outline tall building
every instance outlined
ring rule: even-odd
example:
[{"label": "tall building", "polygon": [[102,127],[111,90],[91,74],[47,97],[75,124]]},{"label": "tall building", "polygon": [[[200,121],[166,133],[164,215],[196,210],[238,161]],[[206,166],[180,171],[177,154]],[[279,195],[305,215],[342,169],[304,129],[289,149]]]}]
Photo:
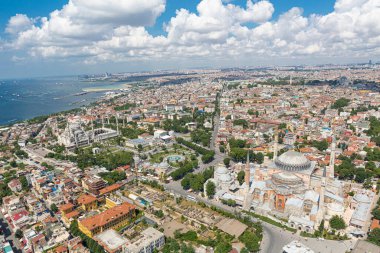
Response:
[{"label": "tall building", "polygon": [[106,187],[106,182],[102,179],[100,177],[94,176],[92,177],[87,177],[82,180],[82,185],[84,189],[91,193],[95,195],[98,195],[100,192],[100,190]]}]

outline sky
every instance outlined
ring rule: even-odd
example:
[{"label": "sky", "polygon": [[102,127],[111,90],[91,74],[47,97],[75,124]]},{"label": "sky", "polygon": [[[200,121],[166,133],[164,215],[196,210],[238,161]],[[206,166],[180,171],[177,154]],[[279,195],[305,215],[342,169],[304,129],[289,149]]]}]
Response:
[{"label": "sky", "polygon": [[205,68],[317,64],[331,63],[335,64],[374,61],[380,61],[380,0],[374,0],[127,0],[1,0],[0,5],[0,78],[9,78],[113,72],[144,71],[172,69]]}]

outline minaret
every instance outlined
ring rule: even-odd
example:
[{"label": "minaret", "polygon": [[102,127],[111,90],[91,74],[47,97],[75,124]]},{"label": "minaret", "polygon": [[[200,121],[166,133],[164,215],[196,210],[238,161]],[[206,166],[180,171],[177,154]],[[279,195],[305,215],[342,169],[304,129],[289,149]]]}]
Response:
[{"label": "minaret", "polygon": [[327,173],[327,177],[330,179],[334,179],[334,173],[335,157],[335,147],[336,149],[335,137],[333,137],[331,147],[330,159]]},{"label": "minaret", "polygon": [[102,116],[102,127],[104,130],[104,116]]},{"label": "minaret", "polygon": [[249,191],[250,185],[250,167],[249,154],[250,150],[248,148],[247,155],[247,159],[245,169],[245,182],[247,189],[247,191]]},{"label": "minaret", "polygon": [[319,226],[319,225],[324,218],[325,214],[324,197],[325,193],[326,181],[326,167],[325,170],[321,179],[321,183],[320,194],[319,202],[317,216],[317,222],[315,225],[315,226]]},{"label": "minaret", "polygon": [[243,205],[243,209],[247,211],[249,211],[251,207],[251,203],[252,197],[250,193],[250,166],[249,155],[250,149],[248,149],[247,154],[247,159],[245,169],[245,182],[246,186],[245,191],[245,196]]},{"label": "minaret", "polygon": [[273,160],[277,160],[276,159],[278,155],[278,133],[276,128],[274,135],[275,133],[274,147],[274,151],[272,152],[274,152],[273,156]]},{"label": "minaret", "polygon": [[95,136],[94,127],[94,123],[92,119],[91,122],[92,134],[92,138],[94,142]]},{"label": "minaret", "polygon": [[118,117],[117,115],[115,116],[116,120],[117,133],[119,136],[119,123],[118,120],[119,122]]}]

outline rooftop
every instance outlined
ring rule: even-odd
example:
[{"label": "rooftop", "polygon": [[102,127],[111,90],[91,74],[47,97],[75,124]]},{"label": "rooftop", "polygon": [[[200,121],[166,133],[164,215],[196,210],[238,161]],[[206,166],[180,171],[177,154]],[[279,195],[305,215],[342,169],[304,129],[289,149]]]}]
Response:
[{"label": "rooftop", "polygon": [[97,200],[97,198],[91,195],[87,194],[84,194],[80,196],[77,200],[80,205],[85,205],[93,202]]},{"label": "rooftop", "polygon": [[103,226],[113,221],[135,209],[135,206],[126,202],[122,204],[109,209],[101,213],[88,218],[86,218],[80,221],[81,224],[88,229],[91,230],[95,229],[95,228]]},{"label": "rooftop", "polygon": [[123,245],[128,243],[128,240],[119,234],[114,230],[113,229],[109,229],[95,236],[95,240],[99,241],[102,245],[111,250],[115,250],[123,246]]},{"label": "rooftop", "polygon": [[283,247],[283,252],[286,253],[313,253],[315,252],[298,241],[293,241]]},{"label": "rooftop", "polygon": [[102,195],[103,195],[118,189],[121,188],[122,185],[117,183],[112,185],[111,185],[104,188],[99,191],[99,194]]}]

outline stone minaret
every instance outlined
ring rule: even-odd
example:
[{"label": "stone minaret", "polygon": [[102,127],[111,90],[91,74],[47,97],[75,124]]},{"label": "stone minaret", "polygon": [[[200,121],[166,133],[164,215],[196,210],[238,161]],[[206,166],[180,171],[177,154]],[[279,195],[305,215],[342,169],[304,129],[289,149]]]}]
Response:
[{"label": "stone minaret", "polygon": [[[326,183],[326,176],[325,178],[326,173],[324,171],[324,174],[321,179],[321,183],[320,194],[319,202],[317,216],[317,221],[315,225],[317,227],[325,217],[325,204],[324,200]],[[325,169],[326,171],[326,168]]]},{"label": "stone minaret", "polygon": [[274,148],[273,160],[275,160],[277,158],[278,154],[278,132],[276,128],[274,135],[275,135],[274,145],[273,150]]},{"label": "stone minaret", "polygon": [[245,196],[243,205],[243,209],[247,211],[249,211],[251,207],[251,203],[252,197],[250,193],[250,165],[249,156],[250,148],[247,153],[247,159],[245,169],[245,182],[246,186],[245,191]]},{"label": "stone minaret", "polygon": [[248,150],[247,153],[247,159],[245,169],[245,183],[247,187],[248,192],[249,191],[250,183],[250,165],[249,154],[250,150]]},{"label": "stone minaret", "polygon": [[334,179],[334,172],[335,156],[335,147],[336,149],[335,137],[333,137],[332,144],[331,143],[331,148],[330,159],[328,168],[327,177],[330,179]]},{"label": "stone minaret", "polygon": [[119,124],[118,115],[115,116],[116,122],[117,133],[119,136]]}]

